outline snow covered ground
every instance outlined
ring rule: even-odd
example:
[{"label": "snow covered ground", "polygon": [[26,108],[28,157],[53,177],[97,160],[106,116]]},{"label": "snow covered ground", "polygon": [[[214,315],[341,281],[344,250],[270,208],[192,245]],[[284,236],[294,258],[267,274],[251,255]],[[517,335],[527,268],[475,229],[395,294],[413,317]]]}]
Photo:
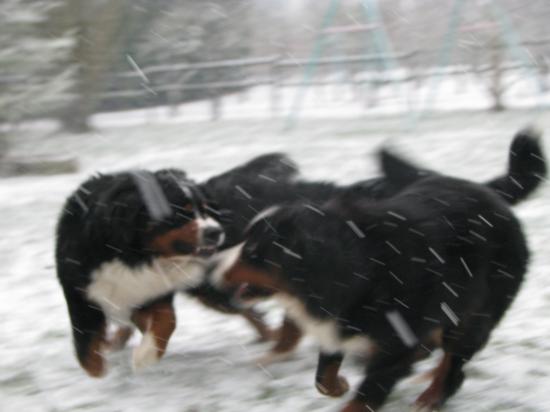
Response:
[{"label": "snow covered ground", "polygon": [[[21,129],[14,140],[13,153],[29,155],[54,154],[78,157],[82,169],[78,174],[43,177],[19,177],[0,180],[0,218],[2,233],[0,240],[0,411],[160,411],[173,412],[294,411],[337,411],[344,401],[324,398],[313,387],[316,358],[315,343],[304,341],[293,359],[261,370],[252,361],[268,349],[266,345],[253,344],[254,334],[241,318],[220,315],[181,295],[177,302],[179,324],[165,358],[153,368],[136,376],[130,369],[130,348],[109,357],[110,373],[102,380],[89,379],[78,366],[71,347],[70,330],[64,299],[56,280],[53,260],[54,226],[63,200],[82,179],[94,172],[140,167],[153,168],[172,166],[182,168],[198,180],[227,169],[258,154],[275,150],[288,152],[301,166],[303,174],[310,178],[349,182],[377,174],[373,153],[384,142],[421,163],[448,173],[481,181],[504,171],[509,142],[515,130],[536,118],[550,135],[549,112],[517,111],[494,115],[473,112],[451,113],[421,120],[413,132],[404,132],[405,115],[305,120],[293,132],[282,133],[281,120],[229,120],[216,123],[164,121],[150,117],[146,123],[137,113],[101,115],[94,120],[98,130],[85,136],[58,135],[47,124]],[[486,348],[467,366],[468,378],[460,392],[447,404],[446,412],[548,412],[550,399],[550,191],[547,185],[532,199],[516,207],[528,233],[533,256],[528,278],[516,302]],[[407,379],[395,389],[384,411],[405,411],[426,384]],[[342,370],[354,387],[361,375],[361,369],[348,360]],[[435,357],[417,367],[425,371],[436,361]],[[271,319],[276,323],[281,313],[274,311]]]}]

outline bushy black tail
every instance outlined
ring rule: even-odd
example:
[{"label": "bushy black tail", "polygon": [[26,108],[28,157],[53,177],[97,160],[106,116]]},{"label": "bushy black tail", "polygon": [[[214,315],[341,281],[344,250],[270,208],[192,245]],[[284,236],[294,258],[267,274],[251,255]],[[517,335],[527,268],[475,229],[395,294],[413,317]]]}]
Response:
[{"label": "bushy black tail", "polygon": [[[541,133],[533,128],[525,128],[516,134],[511,144],[509,155],[509,161],[507,173],[486,183],[486,186],[492,189],[508,203],[514,205],[525,199],[540,185],[547,173],[547,167],[546,162],[540,141]],[[390,184],[400,188],[403,188],[426,176],[437,174],[433,171],[422,169],[415,165],[390,152],[386,149],[382,149],[379,153],[382,171]]]},{"label": "bushy black tail", "polygon": [[513,205],[525,199],[540,185],[547,173],[547,166],[540,140],[541,132],[533,128],[529,127],[520,131],[515,135],[510,148],[507,174],[496,178],[486,183],[486,185],[494,190],[509,203]]}]

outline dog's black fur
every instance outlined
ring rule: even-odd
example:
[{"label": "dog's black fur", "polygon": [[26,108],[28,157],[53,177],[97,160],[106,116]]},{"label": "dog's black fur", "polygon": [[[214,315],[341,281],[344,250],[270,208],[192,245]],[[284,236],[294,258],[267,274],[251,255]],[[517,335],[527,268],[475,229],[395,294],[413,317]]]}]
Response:
[{"label": "dog's black fur", "polygon": [[374,199],[386,197],[395,193],[403,187],[401,180],[394,182],[383,177],[363,180],[350,186],[340,186],[330,182],[312,182],[299,179],[297,166],[282,153],[273,153],[257,157],[249,162],[209,179],[199,186],[211,201],[215,202],[220,213],[219,220],[223,227],[226,235],[225,241],[221,249],[227,248],[242,242],[245,230],[251,221],[262,211],[272,206],[292,202],[300,201],[312,206],[323,203],[338,193],[354,191],[364,193],[364,195]]},{"label": "dog's black fur", "polygon": [[[212,178],[199,185],[201,191],[216,208],[213,215],[222,225],[225,235],[225,241],[219,249],[223,250],[234,246],[244,240],[246,230],[251,221],[263,211],[273,206],[293,202],[302,202],[312,209],[340,193],[355,193],[373,199],[381,199],[398,192],[408,182],[404,179],[393,181],[382,177],[365,180],[350,185],[342,186],[329,182],[312,182],[298,179],[298,166],[282,153],[272,153],[258,157],[246,163]],[[207,276],[202,284],[187,291],[190,295],[206,300],[223,311],[229,313],[238,313],[243,309],[232,300],[232,293],[216,288]],[[217,263],[214,261],[210,270],[214,270]]]},{"label": "dog's black fur", "polygon": [[[100,376],[105,372],[101,355],[96,356],[105,344],[106,314],[98,303],[91,300],[88,291],[94,272],[106,263],[117,261],[131,270],[148,266],[166,254],[152,248],[151,241],[207,215],[219,221],[226,233],[221,250],[241,241],[246,225],[261,210],[278,202],[297,199],[300,192],[307,197],[311,192],[320,196],[333,189],[331,184],[290,183],[297,173],[296,167],[283,154],[271,154],[258,157],[247,163],[213,178],[202,184],[198,184],[188,178],[183,171],[172,169],[153,173],[141,171],[97,175],[84,182],[66,201],[57,226],[56,241],[56,258],[57,274],[65,295],[72,327],[74,344],[79,362],[93,376]],[[209,306],[224,312],[245,314],[262,333],[261,320],[251,319],[260,315],[235,305],[229,293],[215,289],[208,281],[186,288],[187,292]],[[196,247],[209,245],[193,245],[175,238],[170,244],[168,254],[176,256],[188,256],[196,254]],[[161,303],[171,305],[175,289],[166,293],[138,303],[134,310],[146,310]],[[206,271],[207,260],[203,260]],[[288,187],[296,188],[289,192]]]},{"label": "dog's black fur", "polygon": [[[283,154],[275,153],[257,157],[251,161],[212,178],[201,184],[194,183],[182,170],[163,170],[153,173],[141,171],[97,175],[84,182],[66,201],[57,226],[56,259],[58,278],[64,291],[73,330],[73,338],[78,360],[91,375],[102,375],[104,371],[101,360],[90,353],[99,352],[105,338],[106,315],[96,302],[91,301],[87,293],[94,272],[104,264],[117,260],[130,269],[150,265],[161,255],[148,245],[153,239],[191,222],[198,216],[208,215],[220,222],[225,235],[220,251],[243,241],[246,227],[259,212],[276,204],[300,200],[313,206],[326,200],[342,190],[367,192],[374,198],[396,190],[391,183],[381,178],[362,182],[350,187],[340,187],[330,183],[309,182],[297,180],[297,166]],[[265,338],[270,333],[262,324],[260,314],[234,304],[231,292],[219,290],[206,278],[198,285],[188,287],[185,291],[209,306],[225,313],[244,314]],[[147,309],[161,303],[171,304],[175,290],[168,293],[145,300],[134,309]],[[187,256],[194,253],[194,246],[177,240],[171,246],[173,255]],[[160,213],[164,204],[166,216],[156,216],[158,207],[160,202]],[[143,194],[142,183],[147,180],[145,189],[158,188]],[[162,202],[150,196],[165,197]],[[209,266],[205,260],[205,274]]]},{"label": "dog's black fur", "polygon": [[[485,343],[515,297],[525,275],[529,255],[520,224],[508,205],[523,199],[538,186],[546,168],[539,142],[530,130],[518,133],[512,145],[509,173],[484,185],[423,171],[387,152],[382,153],[383,172],[391,180],[406,187],[394,196],[374,202],[368,197],[351,190],[338,193],[319,208],[318,214],[300,204],[283,207],[253,225],[248,234],[239,259],[225,277],[230,284],[241,284],[239,297],[262,297],[274,295],[286,302],[291,316],[306,330],[321,322],[329,322],[335,328],[340,350],[323,341],[317,374],[317,384],[322,392],[340,396],[346,389],[342,379],[328,376],[328,370],[337,371],[343,356],[344,343],[355,337],[367,337],[375,348],[369,359],[365,378],[344,411],[371,411],[380,407],[397,381],[408,374],[419,349],[439,330],[443,333],[442,346],[446,354],[445,367],[439,372],[441,381],[434,384],[418,401],[418,406],[432,409],[438,407],[459,389],[464,378],[462,367]],[[295,303],[288,305],[289,298],[298,302],[306,316],[296,312]],[[333,388],[326,389],[327,381]]]},{"label": "dog's black fur", "polygon": [[[85,368],[89,366],[90,345],[95,341],[97,347],[103,341],[106,317],[96,302],[92,302],[87,296],[87,289],[92,281],[92,275],[102,264],[116,260],[131,269],[149,265],[156,259],[160,258],[162,253],[151,248],[151,242],[169,231],[189,224],[206,213],[207,201],[194,183],[179,170],[163,170],[155,173],[139,171],[94,176],[82,184],[66,201],[57,226],[56,249],[57,274],[65,295],[71,322],[75,347],[78,359]],[[158,211],[152,210],[156,205],[147,203],[139,189],[139,179],[152,183],[165,196],[164,200],[155,199],[162,206]],[[174,254],[192,255],[200,245],[177,240],[171,246]],[[102,370],[88,371],[92,374],[102,374]]]},{"label": "dog's black fur", "polygon": [[[393,181],[383,178],[368,180],[349,186],[342,187],[329,183],[308,182],[297,180],[297,167],[282,154],[271,154],[258,157],[245,164],[199,184],[187,178],[184,172],[177,170],[165,170],[151,174],[147,172],[100,175],[86,181],[67,200],[58,223],[56,252],[57,272],[67,301],[77,356],[84,365],[92,341],[104,339],[105,315],[98,305],[87,298],[85,291],[94,270],[107,261],[118,259],[130,268],[150,264],[159,254],[146,245],[148,241],[192,220],[192,216],[208,214],[220,222],[225,232],[225,240],[220,249],[231,247],[243,240],[246,227],[258,212],[273,205],[300,200],[312,210],[327,200],[342,193],[352,193],[374,199],[387,197],[409,184],[409,174],[416,175],[418,171],[404,168],[404,173]],[[231,292],[216,290],[207,279],[199,285],[186,291],[212,307],[228,313],[243,313],[243,308],[234,303]],[[145,178],[156,179],[170,207],[167,216],[157,217],[144,201],[136,180]],[[153,306],[161,301],[171,303],[173,297],[172,293],[141,303],[137,309]],[[174,254],[189,255],[194,249],[181,242],[174,246]],[[181,210],[184,204],[191,204],[193,211]]]},{"label": "dog's black fur", "polygon": [[[485,183],[486,186],[492,189],[504,199],[509,205],[514,205],[526,199],[540,184],[547,172],[547,164],[540,143],[540,132],[529,127],[519,131],[514,138],[510,147],[507,171],[506,173]],[[395,188],[405,187],[423,177],[436,174],[438,172],[421,168],[393,155],[385,150],[381,150],[380,157],[382,168],[387,174],[385,178],[393,184]]]},{"label": "dog's black fur", "polygon": [[[172,169],[151,173],[143,171],[127,172],[94,176],[82,184],[66,201],[57,226],[56,247],[56,261],[58,278],[64,291],[73,330],[73,338],[77,356],[82,366],[93,376],[104,374],[103,367],[97,367],[101,360],[89,361],[91,344],[95,342],[95,352],[105,339],[106,315],[97,303],[90,300],[87,293],[94,271],[105,263],[117,260],[130,268],[150,265],[159,255],[158,251],[151,250],[150,243],[154,238],[191,222],[198,216],[208,215],[219,221],[226,233],[220,249],[231,246],[241,240],[247,223],[260,210],[283,198],[289,198],[284,189],[297,174],[297,169],[284,155],[275,153],[258,157],[247,163],[213,178],[202,184],[198,184],[187,177],[184,171]],[[231,294],[214,288],[206,281],[187,288],[187,292],[209,306],[226,313],[243,313],[263,332],[260,320],[250,318],[261,317],[252,311],[235,305],[231,300]],[[172,302],[175,289],[169,293],[142,302],[134,309],[153,307],[160,302]],[[166,198],[162,201],[153,198],[147,203],[139,184],[144,180],[149,180],[149,185],[161,189],[147,194]],[[179,241],[173,255],[190,255],[194,253],[193,246]],[[170,206],[166,216],[156,218],[150,209],[158,202]],[[207,260],[203,260],[206,271]]]}]

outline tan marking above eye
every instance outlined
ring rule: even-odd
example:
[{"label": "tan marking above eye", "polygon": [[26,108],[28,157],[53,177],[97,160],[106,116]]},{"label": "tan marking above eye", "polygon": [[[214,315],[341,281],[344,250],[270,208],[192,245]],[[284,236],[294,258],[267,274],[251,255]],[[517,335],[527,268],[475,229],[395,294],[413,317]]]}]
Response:
[{"label": "tan marking above eye", "polygon": [[189,212],[193,212],[194,211],[194,207],[192,203],[189,203],[185,205],[181,208],[184,210]]}]

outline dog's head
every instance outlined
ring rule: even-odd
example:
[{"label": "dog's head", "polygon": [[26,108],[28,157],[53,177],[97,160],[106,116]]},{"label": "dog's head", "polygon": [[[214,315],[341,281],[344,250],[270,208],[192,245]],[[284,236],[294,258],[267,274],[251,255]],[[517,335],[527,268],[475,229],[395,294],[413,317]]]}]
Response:
[{"label": "dog's head", "polygon": [[195,184],[185,176],[183,172],[175,170],[162,170],[154,173],[139,171],[107,176],[101,192],[89,213],[94,215],[86,219],[85,234],[97,244],[103,244],[118,258],[130,264],[146,261],[156,257],[191,256],[208,256],[215,252],[217,247],[223,243],[224,235],[222,228],[207,212],[213,208]]},{"label": "dog's head", "polygon": [[267,210],[254,219],[247,231],[245,241],[234,248],[232,262],[222,276],[222,284],[235,291],[234,299],[239,303],[250,304],[269,298],[278,293],[293,294],[293,280],[290,274],[300,272],[300,252],[293,250],[288,241],[296,239],[294,231],[293,217],[288,214],[286,209],[276,207]]}]

